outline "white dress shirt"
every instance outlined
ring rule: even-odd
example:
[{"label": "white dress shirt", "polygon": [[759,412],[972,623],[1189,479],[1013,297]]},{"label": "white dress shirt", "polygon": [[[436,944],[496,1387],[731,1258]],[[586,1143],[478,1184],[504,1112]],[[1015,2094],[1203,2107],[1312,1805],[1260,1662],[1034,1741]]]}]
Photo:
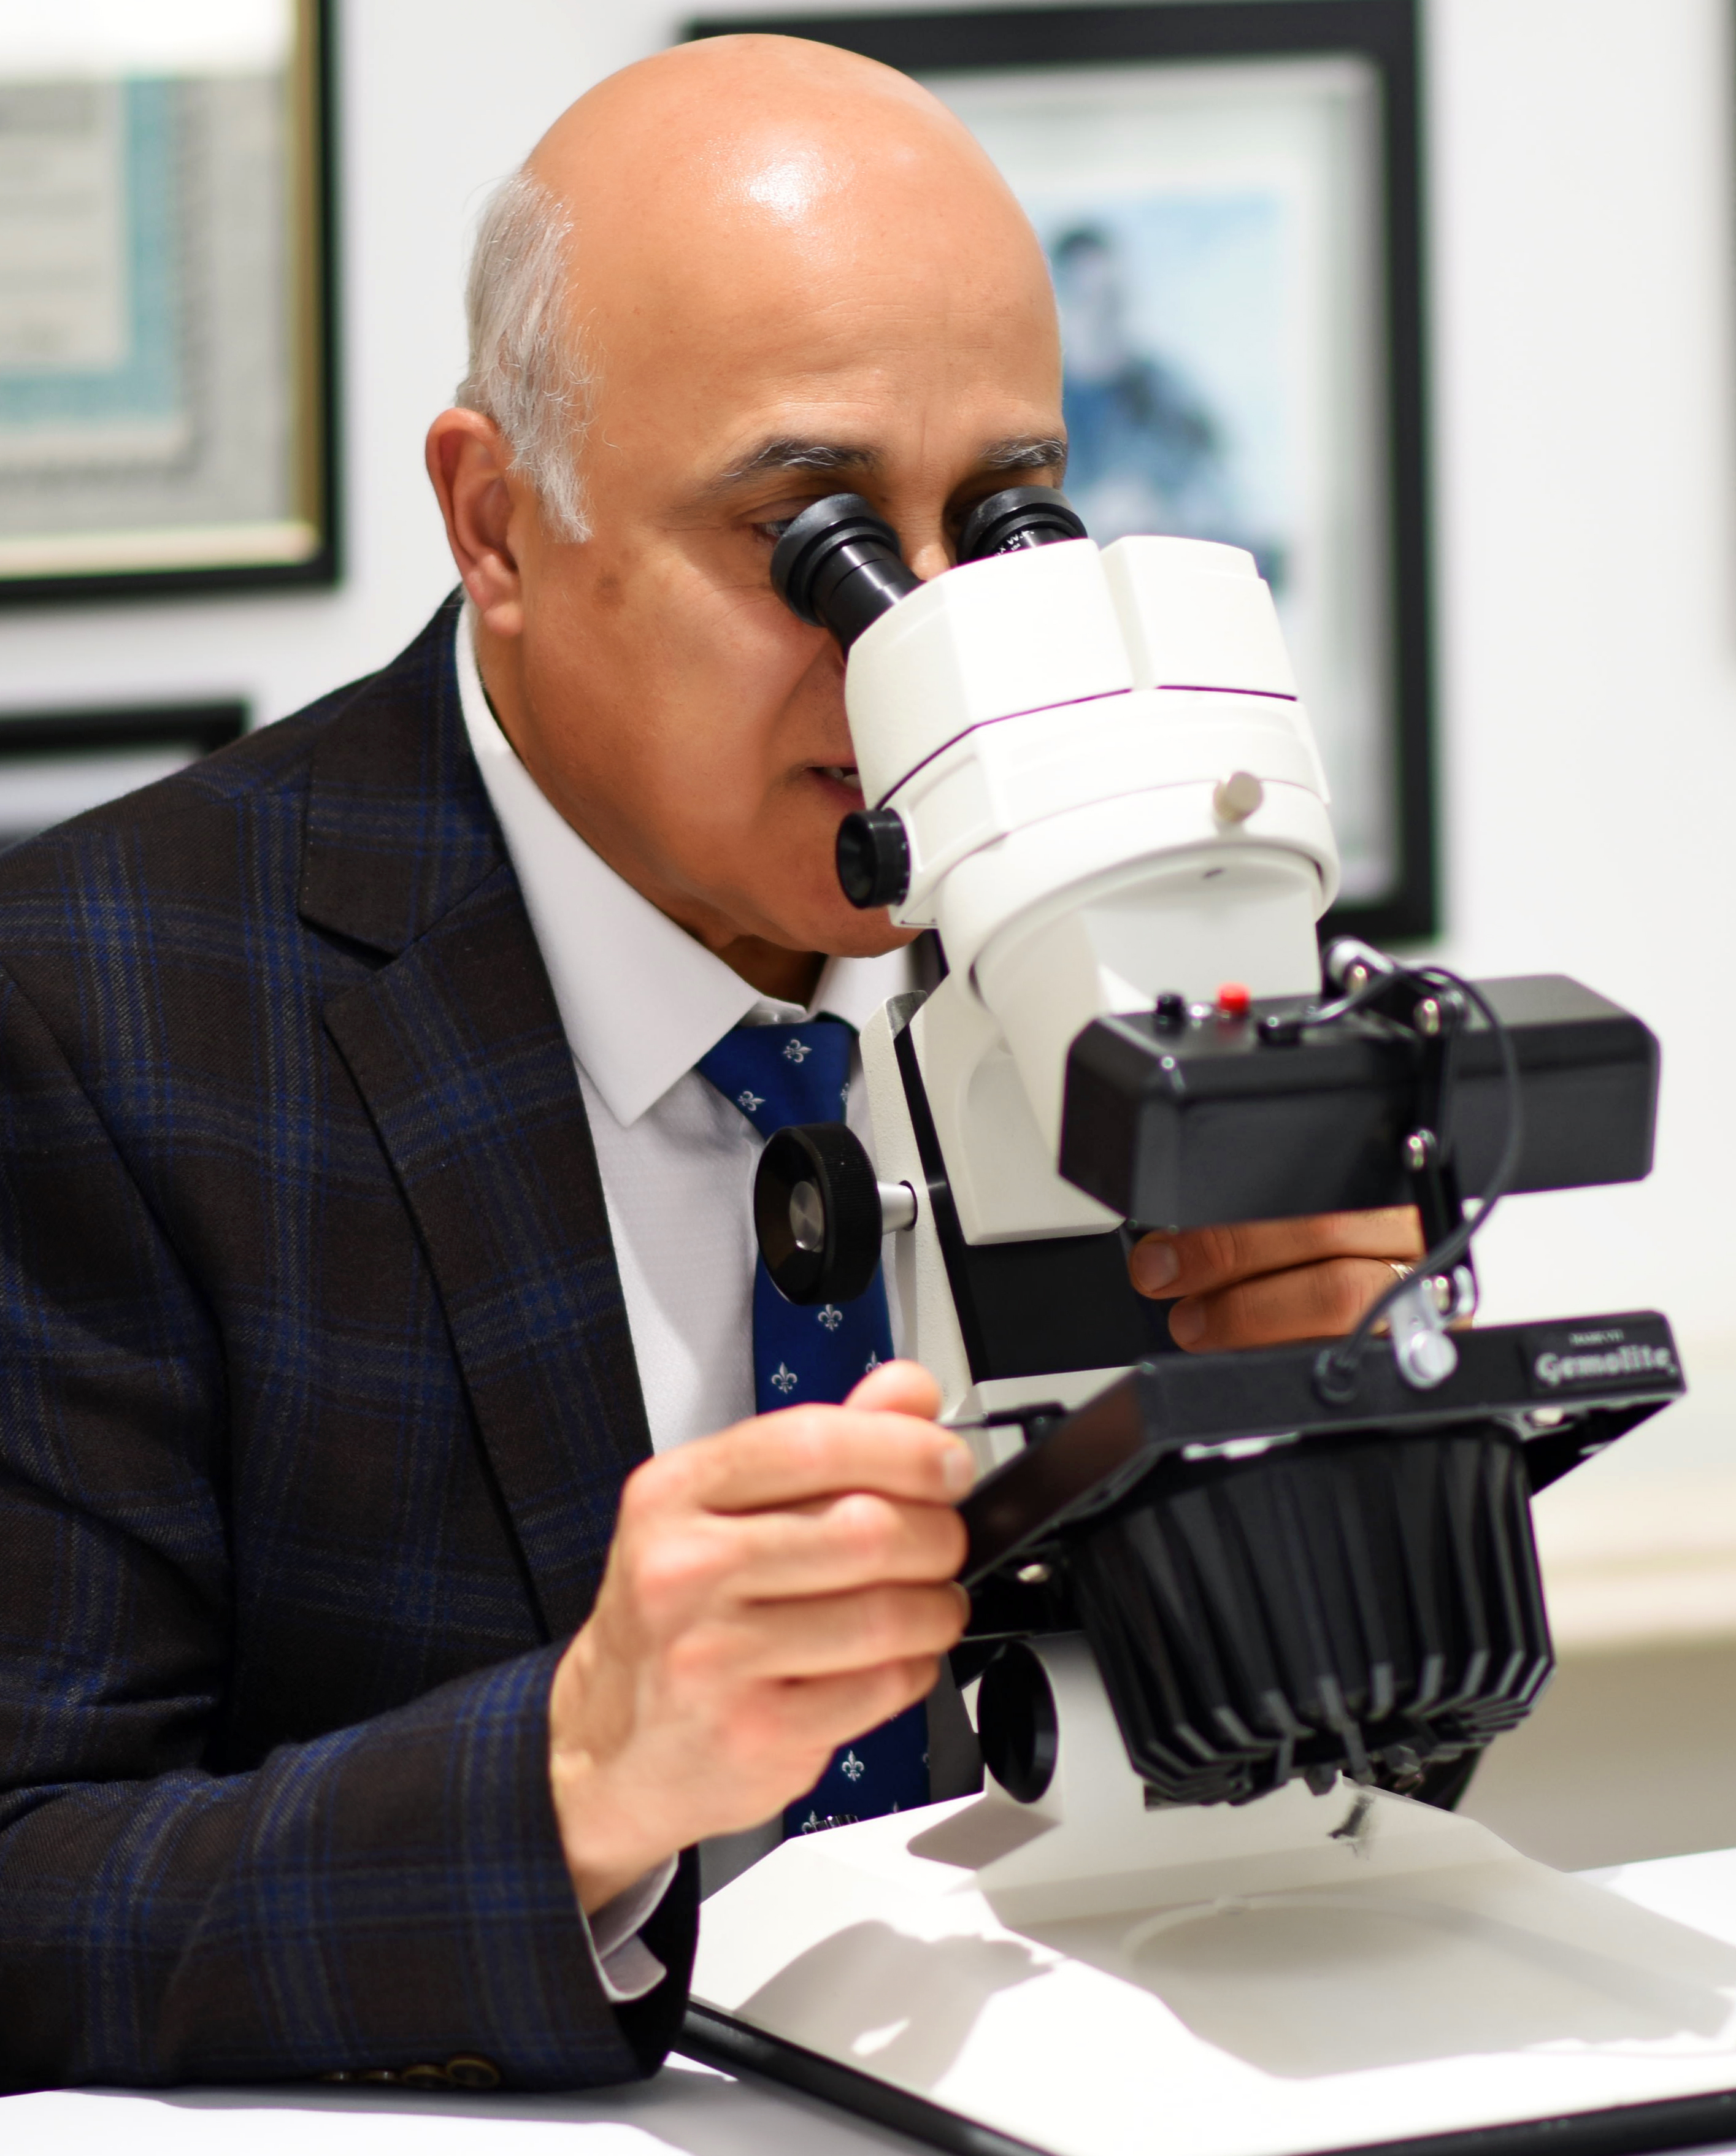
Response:
[{"label": "white dress shirt", "polygon": [[[694,1068],[733,1026],[835,1015],[860,1030],[882,1002],[913,984],[910,953],[829,960],[809,1009],[763,996],[645,898],[596,855],[542,793],[496,721],[481,686],[467,607],[460,616],[455,655],[465,726],[518,879],[575,1064],[593,1137],[653,1445],[660,1452],[754,1414],[751,1310],[756,1252],[751,1190],[762,1140],[748,1120]],[[858,1056],[853,1055],[848,1121],[872,1151]],[[892,1310],[894,1345],[904,1329]]]},{"label": "white dress shirt", "polygon": [[[515,869],[578,1074],[595,1152],[653,1448],[662,1451],[752,1415],[752,1309],[756,1255],[751,1187],[763,1142],[746,1116],[696,1070],[697,1061],[734,1026],[836,1015],[859,1030],[881,1003],[914,983],[910,953],[829,960],[808,1009],[762,995],[627,883],[584,842],[542,793],[496,721],[479,677],[469,605],[459,615],[454,656],[467,734]],[[637,1936],[674,1876],[672,1861],[592,1917],[589,1928],[606,1991],[617,2002],[645,1995],[665,1972]],[[872,1151],[859,1056],[853,1054],[847,1119]],[[892,1297],[894,1347],[904,1330]]]}]

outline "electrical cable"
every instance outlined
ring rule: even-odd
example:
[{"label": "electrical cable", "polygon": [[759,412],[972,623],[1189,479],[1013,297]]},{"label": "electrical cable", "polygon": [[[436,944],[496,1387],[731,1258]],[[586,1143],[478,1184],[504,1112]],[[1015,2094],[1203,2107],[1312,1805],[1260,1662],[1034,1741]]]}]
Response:
[{"label": "electrical cable", "polygon": [[[1353,1331],[1343,1341],[1323,1351],[1315,1366],[1319,1383],[1333,1396],[1348,1398],[1354,1389],[1362,1357],[1374,1331],[1395,1302],[1412,1288],[1416,1279],[1447,1275],[1461,1262],[1509,1186],[1517,1170],[1523,1142],[1521,1081],[1516,1050],[1508,1029],[1477,986],[1440,965],[1410,966],[1390,961],[1391,971],[1374,974],[1362,987],[1312,1014],[1306,1021],[1310,1027],[1335,1023],[1383,996],[1396,981],[1460,998],[1481,1014],[1493,1036],[1501,1060],[1507,1111],[1505,1137],[1497,1164],[1485,1187],[1476,1218],[1466,1219],[1425,1254],[1409,1276],[1394,1280],[1365,1312]],[[1443,1074],[1438,1137],[1444,1148],[1450,1124],[1458,1029],[1448,1045],[1448,1065]]]}]

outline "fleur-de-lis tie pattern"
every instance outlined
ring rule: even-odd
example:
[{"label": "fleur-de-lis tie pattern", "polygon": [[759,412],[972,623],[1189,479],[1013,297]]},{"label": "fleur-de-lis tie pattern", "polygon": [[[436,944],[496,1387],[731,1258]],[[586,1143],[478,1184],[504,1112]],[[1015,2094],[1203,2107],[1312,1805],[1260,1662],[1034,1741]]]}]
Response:
[{"label": "fleur-de-lis tie pattern", "polygon": [[[863,1375],[891,1356],[891,1342],[884,1286],[878,1274],[865,1295],[851,1303],[799,1308],[781,1297],[760,1261],[757,1264],[753,1300],[753,1358],[758,1413],[809,1401],[840,1402]],[[847,1106],[853,1033],[841,1020],[819,1019],[794,1026],[739,1026],[700,1060],[698,1070],[767,1137],[785,1125],[840,1120]],[[785,1811],[785,1835],[878,1816],[928,1802],[926,1712],[919,1704],[840,1750],[814,1790]]]}]

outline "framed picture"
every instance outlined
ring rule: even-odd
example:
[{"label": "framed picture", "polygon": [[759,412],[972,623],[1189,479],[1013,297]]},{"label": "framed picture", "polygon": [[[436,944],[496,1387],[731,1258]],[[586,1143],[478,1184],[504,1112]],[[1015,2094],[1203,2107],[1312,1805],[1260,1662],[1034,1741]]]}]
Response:
[{"label": "framed picture", "polygon": [[247,705],[237,701],[134,708],[0,715],[0,851],[61,822],[164,777],[242,735],[248,726]]},{"label": "framed picture", "polygon": [[0,603],[332,582],[336,570],[328,0],[54,1],[53,6],[0,8]]},{"label": "framed picture", "polygon": [[860,52],[917,76],[963,117],[1014,186],[1046,246],[1061,315],[1071,495],[1100,541],[1151,531],[1226,541],[1251,549],[1273,589],[1328,774],[1344,886],[1328,925],[1384,940],[1425,937],[1436,928],[1415,0],[1163,0],[1163,4],[701,21],[690,36],[752,28],[804,36]]}]

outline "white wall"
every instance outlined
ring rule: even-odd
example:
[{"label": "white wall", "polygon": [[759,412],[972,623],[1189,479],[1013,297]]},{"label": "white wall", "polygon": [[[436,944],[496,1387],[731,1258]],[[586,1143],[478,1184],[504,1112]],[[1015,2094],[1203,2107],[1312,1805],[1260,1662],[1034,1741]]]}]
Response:
[{"label": "white wall", "polygon": [[[1733,74],[1720,0],[1432,0],[1429,45],[1443,745],[1451,956],[1482,972],[1566,969],[1636,1006],[1663,1034],[1667,1071],[1657,1173],[1636,1190],[1521,1200],[1491,1228],[1485,1279],[1498,1315],[1661,1304],[1708,1362],[1736,1352],[1729,1291],[1736,1159],[1728,1099],[1736,1076],[1736,987],[1727,954],[1736,919],[1736,852],[1723,820],[1736,770],[1736,634],[1733,634],[1729,141]],[[342,0],[349,578],[333,595],[0,615],[0,708],[239,689],[270,718],[391,655],[450,582],[420,467],[420,434],[459,373],[461,237],[479,193],[588,81],[665,40],[678,16],[652,0]]]},{"label": "white wall", "polygon": [[1476,969],[1574,971],[1647,1015],[1665,1040],[1664,1106],[1656,1174],[1630,1191],[1523,1199],[1491,1228],[1491,1302],[1505,1312],[1663,1305],[1690,1339],[1729,1338],[1736,1163],[1729,1102],[1736,1065],[1736,855],[1720,814],[1736,775],[1736,643],[1733,638],[1729,118],[1733,80],[1723,0],[1440,0],[1430,39],[1437,480],[1450,949]]}]

